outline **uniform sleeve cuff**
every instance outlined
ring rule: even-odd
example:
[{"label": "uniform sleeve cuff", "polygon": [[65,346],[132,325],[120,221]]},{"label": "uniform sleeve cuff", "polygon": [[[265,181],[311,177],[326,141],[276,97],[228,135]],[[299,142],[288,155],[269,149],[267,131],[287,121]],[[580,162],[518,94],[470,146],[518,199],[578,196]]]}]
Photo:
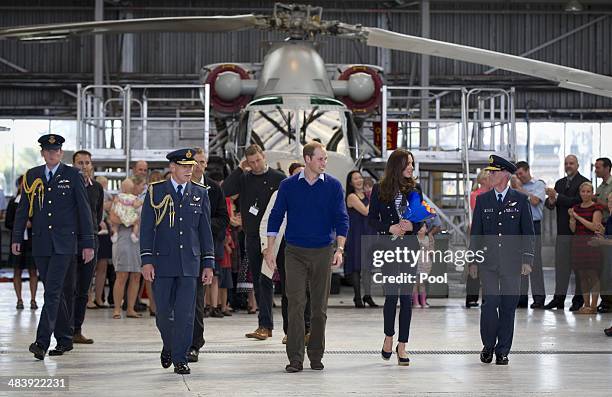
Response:
[{"label": "uniform sleeve cuff", "polygon": [[278,232],[269,232],[271,231],[267,232],[267,236],[270,237],[276,237],[278,234]]}]

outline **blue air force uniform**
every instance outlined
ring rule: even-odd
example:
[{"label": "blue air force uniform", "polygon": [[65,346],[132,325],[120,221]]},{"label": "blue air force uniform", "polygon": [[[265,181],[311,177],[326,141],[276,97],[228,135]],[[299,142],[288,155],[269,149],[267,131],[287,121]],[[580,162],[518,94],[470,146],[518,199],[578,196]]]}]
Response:
[{"label": "blue air force uniform", "polygon": [[[74,293],[70,287],[64,292],[64,282],[73,258],[77,254],[77,247],[94,249],[94,234],[90,208],[83,178],[77,169],[60,163],[50,170],[46,165],[35,167],[27,171],[23,180],[24,199],[21,200],[17,209],[11,242],[23,244],[24,231],[28,220],[32,221],[32,254],[44,287],[44,302],[38,326],[36,341],[30,347],[36,358],[42,359],[50,344],[51,333],[54,333],[59,347],[72,347],[71,314],[66,306],[65,293]],[[42,136],[38,141],[43,150],[59,150],[65,139],[55,133]]]},{"label": "blue air force uniform", "polygon": [[[192,342],[196,289],[201,265],[205,268],[212,268],[214,261],[214,249],[210,223],[210,205],[206,187],[192,181],[179,186],[173,179],[150,185],[143,204],[140,238],[142,265],[152,264],[154,268],[153,292],[157,307],[156,322],[163,341],[162,360],[164,367],[164,356],[171,359],[176,371],[177,364],[187,364],[187,354]],[[167,159],[181,165],[194,165],[193,149],[181,149],[168,154]]]},{"label": "blue air force uniform", "polygon": [[[497,356],[496,364],[507,364],[513,337],[515,312],[520,294],[521,273],[523,263],[531,266],[534,256],[534,232],[530,204],[526,195],[508,187],[501,193],[493,189],[477,197],[472,221],[470,250],[474,251],[483,250],[484,261],[477,265],[482,287],[483,301],[480,322],[480,333],[484,348],[480,359],[487,363],[492,361],[493,351]],[[513,173],[517,170],[513,164],[498,156],[492,155],[489,160],[490,164],[486,169],[492,171],[506,171]]]}]

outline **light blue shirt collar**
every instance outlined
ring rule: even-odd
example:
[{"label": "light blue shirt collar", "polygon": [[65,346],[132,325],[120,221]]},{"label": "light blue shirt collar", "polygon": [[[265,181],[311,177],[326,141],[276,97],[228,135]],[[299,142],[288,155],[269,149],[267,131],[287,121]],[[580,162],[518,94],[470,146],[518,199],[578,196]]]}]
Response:
[{"label": "light blue shirt collar", "polygon": [[495,189],[494,188],[495,196],[496,201],[498,197],[498,194],[501,194],[502,196],[502,202],[503,202],[507,193],[509,189],[509,186],[505,186],[507,187],[501,192],[499,192]]},{"label": "light blue shirt collar", "polygon": [[[173,186],[175,193],[177,190],[177,188],[179,185],[171,176],[170,180]],[[186,186],[187,183],[183,183],[182,185],[181,183],[182,189],[182,193],[184,194]]]},{"label": "light blue shirt collar", "polygon": [[[298,179],[298,180],[302,179],[306,179],[305,178],[304,170],[300,171]],[[325,181],[324,173],[320,173],[318,179],[324,181]]]},{"label": "light blue shirt collar", "polygon": [[49,169],[47,165],[45,165],[45,177],[48,181],[48,175],[50,170],[52,172],[53,176],[55,176],[58,169],[61,163],[58,163],[53,169]]}]

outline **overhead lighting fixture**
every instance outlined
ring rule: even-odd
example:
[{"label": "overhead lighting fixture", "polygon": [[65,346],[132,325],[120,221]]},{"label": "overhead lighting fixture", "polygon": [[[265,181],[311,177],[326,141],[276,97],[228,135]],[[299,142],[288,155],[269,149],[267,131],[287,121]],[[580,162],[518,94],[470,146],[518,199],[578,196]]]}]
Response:
[{"label": "overhead lighting fixture", "polygon": [[566,12],[578,12],[583,11],[583,5],[577,0],[571,0],[566,3],[565,8],[564,8]]}]

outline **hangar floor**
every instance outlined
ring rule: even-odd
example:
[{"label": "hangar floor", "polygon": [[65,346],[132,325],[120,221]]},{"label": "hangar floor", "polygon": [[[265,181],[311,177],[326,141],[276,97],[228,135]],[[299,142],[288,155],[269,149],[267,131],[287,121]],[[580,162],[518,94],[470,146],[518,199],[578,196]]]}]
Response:
[{"label": "hangar floor", "polygon": [[[280,309],[275,309],[275,323],[279,329],[270,340],[262,341],[247,340],[243,333],[252,331],[256,325],[256,316],[242,313],[224,319],[206,318],[206,344],[200,356],[200,362],[191,364],[192,374],[184,377],[162,368],[159,363],[160,340],[153,318],[112,320],[111,309],[88,310],[83,333],[96,340],[93,345],[76,345],[74,350],[60,357],[47,357],[41,363],[26,350],[34,338],[39,311],[17,310],[11,283],[1,283],[0,288],[0,375],[5,383],[9,377],[34,376],[51,376],[68,377],[68,388],[57,395],[163,395],[167,396],[242,395],[430,395],[474,396],[507,395],[611,395],[612,340],[601,332],[612,322],[612,314],[581,316],[565,311],[537,311],[522,308],[517,314],[513,351],[508,367],[481,364],[477,355],[481,348],[478,327],[480,309],[464,309],[461,299],[432,300],[430,309],[414,309],[409,346],[411,367],[399,367],[394,360],[386,362],[379,357],[382,339],[382,309],[354,309],[349,294],[331,297],[328,315],[327,350],[324,360],[325,371],[317,372],[307,369],[297,374],[285,374],[286,357],[282,340]],[[1,386],[0,395],[8,395],[6,386]],[[17,395],[35,394],[24,390]]]}]

